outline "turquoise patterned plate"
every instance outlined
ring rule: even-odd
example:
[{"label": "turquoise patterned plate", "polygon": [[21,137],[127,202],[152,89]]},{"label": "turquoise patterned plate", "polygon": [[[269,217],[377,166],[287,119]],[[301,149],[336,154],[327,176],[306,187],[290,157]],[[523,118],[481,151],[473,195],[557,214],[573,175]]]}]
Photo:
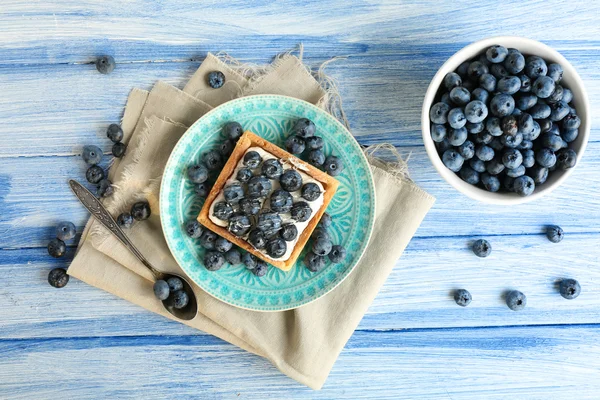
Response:
[{"label": "turquoise patterned plate", "polygon": [[[316,106],[300,100],[283,96],[269,95],[258,95],[233,100],[209,112],[188,129],[173,150],[163,174],[160,197],[160,214],[165,237],[172,254],[188,276],[206,292],[225,302],[238,307],[259,311],[278,311],[292,309],[308,303],[324,295],[336,287],[353,269],[362,255],[370,238],[374,221],[375,195],[371,170],[361,148],[349,132],[335,118]],[[319,273],[311,273],[302,263],[303,253],[291,271],[285,272],[271,266],[265,276],[258,278],[242,265],[235,266],[227,265],[215,272],[206,271],[202,263],[204,251],[195,239],[189,238],[184,231],[184,222],[198,215],[204,201],[193,193],[193,186],[186,178],[187,165],[198,163],[202,154],[211,149],[215,149],[223,140],[220,131],[223,124],[229,121],[239,121],[245,130],[249,130],[280,146],[283,144],[295,120],[302,117],[310,118],[317,126],[317,135],[324,137],[326,154],[333,154],[342,158],[346,168],[337,178],[340,182],[339,188],[328,208],[327,212],[333,217],[333,224],[330,230],[334,243],[343,245],[347,250],[347,256],[344,262],[337,264],[328,263]]]}]

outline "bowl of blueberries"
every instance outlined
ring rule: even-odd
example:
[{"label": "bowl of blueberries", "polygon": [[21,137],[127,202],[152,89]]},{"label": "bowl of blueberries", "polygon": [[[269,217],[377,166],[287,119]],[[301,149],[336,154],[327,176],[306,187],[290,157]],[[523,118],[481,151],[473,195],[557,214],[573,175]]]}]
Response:
[{"label": "bowl of blueberries", "polygon": [[506,205],[524,203],[544,196],[562,184],[572,172],[584,153],[590,131],[589,103],[583,83],[573,66],[555,50],[537,41],[519,37],[495,37],[476,42],[460,50],[444,63],[432,80],[426,93],[422,110],[422,132],[426,151],[434,166],[444,179],[461,193],[485,203]]}]

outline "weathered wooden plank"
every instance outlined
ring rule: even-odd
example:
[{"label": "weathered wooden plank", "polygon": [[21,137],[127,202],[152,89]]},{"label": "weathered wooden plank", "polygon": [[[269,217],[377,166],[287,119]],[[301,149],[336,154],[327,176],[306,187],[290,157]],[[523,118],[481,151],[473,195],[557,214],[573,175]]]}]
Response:
[{"label": "weathered wooden plank", "polygon": [[[600,292],[600,256],[597,251],[599,234],[568,234],[561,244],[550,243],[543,235],[517,235],[489,237],[494,249],[490,257],[482,260],[473,255],[468,246],[472,237],[414,238],[409,245],[360,325],[359,329],[386,329],[473,326],[499,326],[523,324],[553,324],[600,323],[600,297],[594,294]],[[68,265],[69,259],[55,260],[48,256],[44,249],[0,250],[0,274],[9,278],[8,285],[0,286],[0,307],[3,311],[0,338],[10,338],[79,336],[189,334],[196,332],[161,317],[154,316],[139,308],[74,279],[63,290],[56,290],[46,283],[47,272],[54,267]],[[574,301],[564,300],[557,292],[555,281],[567,277],[574,277],[580,281],[584,292]],[[506,289],[521,289],[528,297],[528,306],[524,311],[517,313],[511,311],[504,305],[501,295]],[[451,297],[452,291],[461,287],[469,289],[475,298],[468,308],[457,307]]]},{"label": "weathered wooden plank", "polygon": [[356,332],[342,353],[322,391],[313,391],[283,376],[265,360],[209,336],[128,337],[0,340],[0,396],[6,399],[55,398],[97,398],[99,393],[108,398],[200,398],[205,399],[240,398],[247,399],[284,398],[337,399],[341,398],[374,399],[452,398],[479,397],[503,399],[514,396],[531,399],[563,398],[596,399],[599,390],[600,352],[596,343],[599,327],[595,325],[565,327],[528,327],[428,330],[381,332]]}]

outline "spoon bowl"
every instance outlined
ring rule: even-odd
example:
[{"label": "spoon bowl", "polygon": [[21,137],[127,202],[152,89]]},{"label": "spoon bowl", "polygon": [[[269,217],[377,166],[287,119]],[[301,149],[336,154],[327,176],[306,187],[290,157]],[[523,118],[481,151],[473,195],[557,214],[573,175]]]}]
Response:
[{"label": "spoon bowl", "polygon": [[168,312],[182,320],[191,320],[196,316],[198,308],[197,305],[197,300],[192,288],[188,281],[182,276],[175,274],[170,274],[159,272],[157,279],[167,280],[170,278],[175,277],[181,280],[183,284],[183,289],[188,295],[189,300],[187,305],[184,307],[179,309],[174,307],[171,297],[168,298],[162,301],[163,305]]}]

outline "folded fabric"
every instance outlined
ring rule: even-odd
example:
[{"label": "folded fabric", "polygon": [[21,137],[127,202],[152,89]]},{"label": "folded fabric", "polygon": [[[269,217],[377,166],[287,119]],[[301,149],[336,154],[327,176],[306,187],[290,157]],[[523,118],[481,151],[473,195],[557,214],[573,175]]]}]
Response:
[{"label": "folded fabric", "polygon": [[[214,298],[195,286],[199,307],[198,315],[192,321],[178,321],[223,339],[239,347],[268,359],[285,374],[314,389],[321,388],[339,354],[357,326],[435,199],[397,172],[397,165],[370,158],[376,193],[376,213],[374,230],[367,250],[354,270],[335,290],[313,302],[293,310],[266,313],[238,309]],[[109,174],[116,188],[114,195],[104,203],[114,216],[129,208],[132,203],[141,198],[148,200],[154,213],[145,223],[136,224],[127,232],[129,237],[151,263],[169,272],[182,273],[167,246],[161,228],[158,203],[161,175],[171,151],[188,126],[213,107],[240,96],[263,93],[290,95],[320,105],[327,101],[328,92],[311,75],[299,58],[289,54],[278,57],[274,63],[249,74],[241,73],[251,69],[232,66],[210,53],[182,91],[159,81],[150,92],[135,89],[130,93],[122,123],[128,147],[126,156],[114,164]],[[91,218],[82,236],[77,254],[68,271],[70,275],[168,318],[172,318],[153,295],[151,275],[128,251],[99,224]],[[206,73],[215,70],[224,71],[228,83],[218,91],[207,86],[205,79]]]}]

